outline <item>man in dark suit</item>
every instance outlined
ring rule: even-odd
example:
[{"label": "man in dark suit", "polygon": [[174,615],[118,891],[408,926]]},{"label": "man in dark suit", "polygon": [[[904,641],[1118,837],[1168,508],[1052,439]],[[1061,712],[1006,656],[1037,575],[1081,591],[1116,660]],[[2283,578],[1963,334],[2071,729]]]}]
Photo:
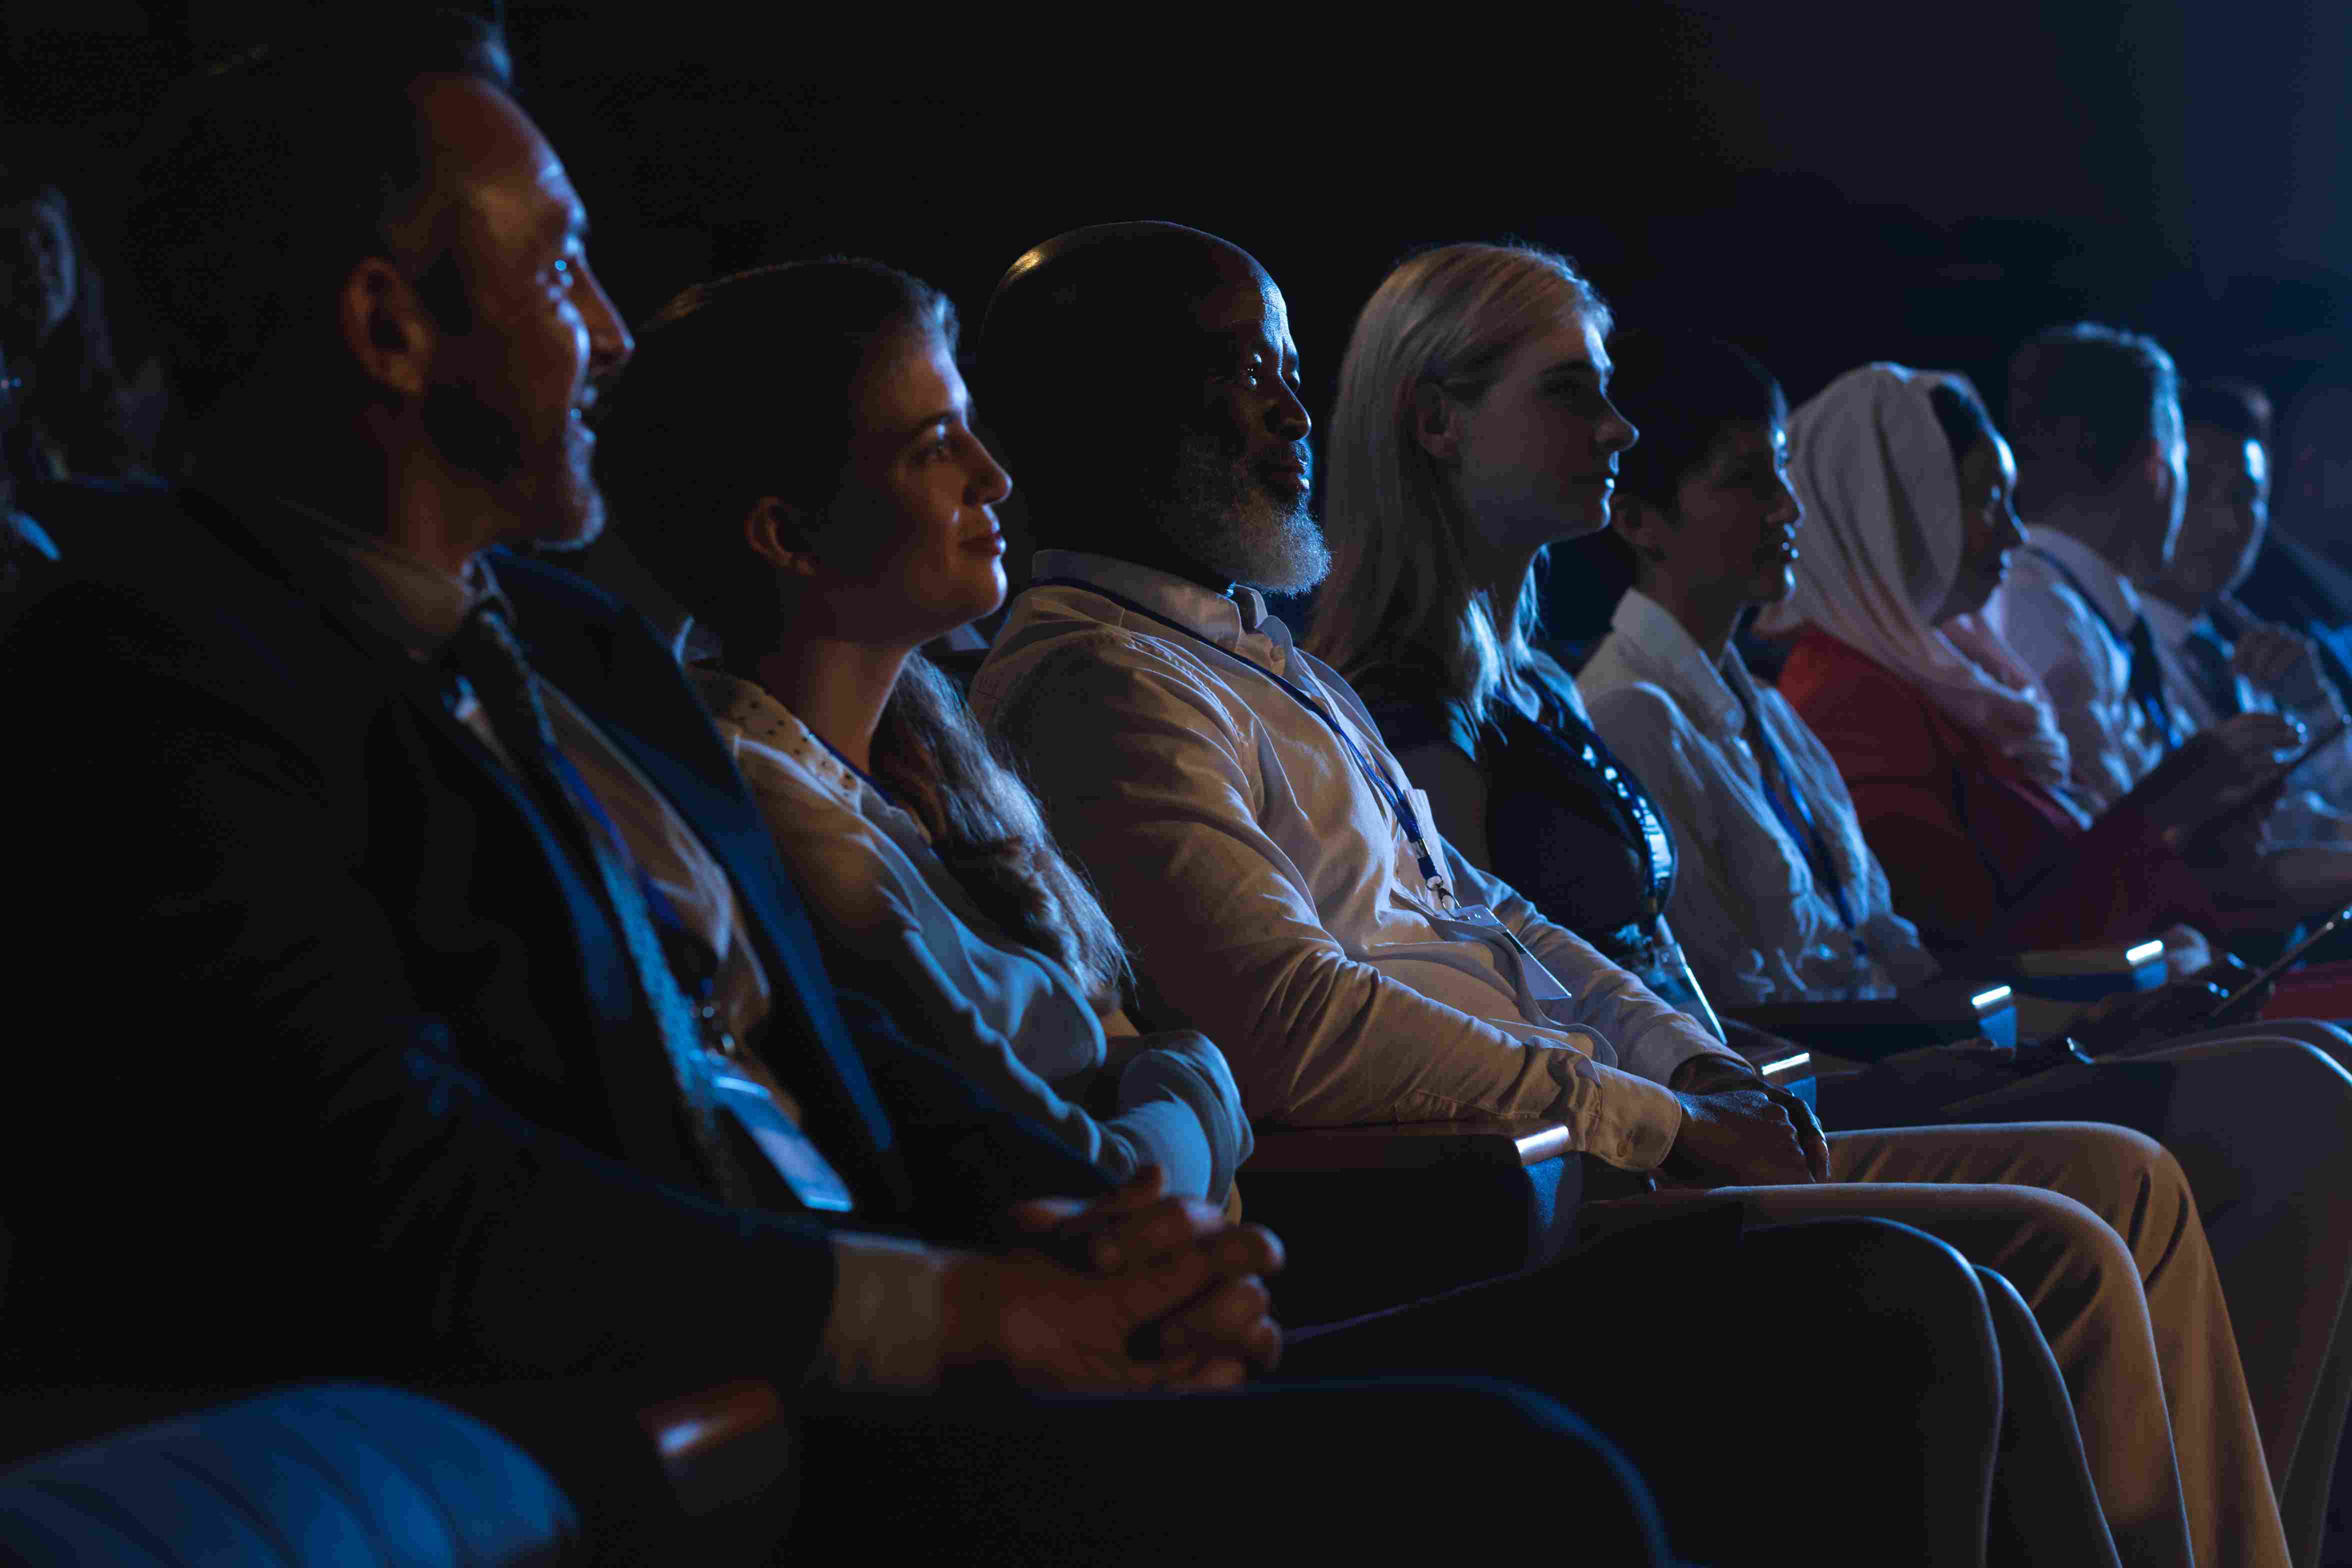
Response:
[{"label": "man in dark suit", "polygon": [[[1288,1456],[1311,1442],[1357,1485],[1397,1486],[1457,1467],[1465,1489],[1502,1466],[1531,1487],[1571,1476],[1614,1552],[1652,1560],[1660,1537],[1638,1481],[1555,1405],[1491,1388],[1337,1389],[1226,1402],[1022,1398],[1012,1388],[1082,1394],[1229,1386],[1276,1351],[1259,1275],[1279,1262],[1273,1238],[1135,1184],[1118,1191],[827,982],[805,917],[701,710],[643,621],[523,551],[585,543],[602,521],[584,416],[631,345],[585,260],[583,213],[554,153],[507,92],[504,47],[481,29],[392,16],[362,37],[247,62],[170,112],[134,226],[147,280],[175,329],[200,479],[183,496],[129,496],[0,646],[14,742],[6,804],[20,847],[11,888],[31,924],[11,953],[16,1074],[0,1105],[0,1163],[15,1254],[1,1334],[12,1379],[239,1384],[334,1373],[415,1382],[569,1378],[645,1397],[746,1376],[776,1383],[808,1417],[814,1531],[1025,1561],[1056,1551],[1188,1560],[1237,1544],[1230,1513],[1165,1506],[1164,1459],[1217,1457],[1235,1511],[1314,1496]],[[1394,1545],[1390,1526],[1319,1510],[1272,1534],[1291,1545]],[[1432,1460],[1379,1435],[1402,1420],[1496,1438]],[[864,1394],[938,1387],[954,1397],[907,1403]]]}]

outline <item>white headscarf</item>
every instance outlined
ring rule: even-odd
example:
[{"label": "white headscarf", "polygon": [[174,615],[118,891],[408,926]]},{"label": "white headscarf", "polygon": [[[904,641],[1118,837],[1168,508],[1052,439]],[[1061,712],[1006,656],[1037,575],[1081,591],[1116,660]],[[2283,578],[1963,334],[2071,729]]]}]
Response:
[{"label": "white headscarf", "polygon": [[1795,411],[1790,417],[1791,484],[1805,507],[1806,525],[1794,594],[1759,618],[1759,630],[1786,636],[1811,623],[1901,675],[1956,721],[1982,737],[2053,792],[2062,792],[2069,773],[2069,752],[2050,701],[2024,664],[1979,613],[1933,623],[1958,572],[1964,531],[1957,466],[1928,395],[1939,382],[1974,392],[1958,374],[1916,371],[1893,363],[1874,363],[1848,372]]}]

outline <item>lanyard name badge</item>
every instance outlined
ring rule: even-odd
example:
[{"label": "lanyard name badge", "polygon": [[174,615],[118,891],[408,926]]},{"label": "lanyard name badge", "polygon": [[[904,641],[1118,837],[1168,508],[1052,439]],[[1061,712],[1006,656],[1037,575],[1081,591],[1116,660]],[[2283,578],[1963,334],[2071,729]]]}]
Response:
[{"label": "lanyard name badge", "polygon": [[1377,767],[1339,718],[1318,698],[1283,675],[1214,644],[1190,627],[1103,586],[1066,577],[1033,581],[1030,589],[1062,586],[1077,589],[1112,601],[1252,668],[1274,682],[1331,731],[1360,774],[1385,804],[1413,851],[1420,874],[1437,908],[1423,912],[1443,933],[1461,939],[1500,942],[1516,952],[1526,989],[1537,1002],[1570,1000],[1571,994],[1487,905],[1459,903],[1437,858],[1434,847],[1441,842],[1425,791],[1405,788]]},{"label": "lanyard name badge", "polygon": [[1424,830],[1422,820],[1427,810],[1425,795],[1416,789],[1410,797],[1396,782],[1379,770],[1334,713],[1316,696],[1281,674],[1221,647],[1187,626],[1103,586],[1072,578],[1045,578],[1031,583],[1024,592],[1048,587],[1070,587],[1105,598],[1246,665],[1274,682],[1332,731],[1358,771],[1387,805],[1394,820],[1405,833],[1415,854],[1419,870],[1433,895],[1447,905],[1454,901],[1449,884],[1430,847],[1438,840],[1433,826]]},{"label": "lanyard name badge", "polygon": [[[787,1115],[768,1088],[730,1062],[728,1052],[735,1041],[720,1022],[715,1000],[717,964],[706,943],[689,931],[668,897],[631,856],[629,861],[675,976],[693,1009],[715,1107],[731,1119],[804,1208],[829,1213],[850,1213],[855,1205],[850,1188],[800,1127]],[[553,758],[569,787],[612,845],[625,848],[614,823],[567,756],[558,750]]]},{"label": "lanyard name badge", "polygon": [[856,1206],[848,1185],[763,1084],[730,1059],[736,1042],[720,1022],[715,999],[716,964],[706,945],[688,931],[671,902],[652,879],[639,876],[683,988],[694,1007],[715,1107],[730,1118],[803,1206],[814,1211],[847,1214]]},{"label": "lanyard name badge", "polygon": [[1817,881],[1827,889],[1857,957],[1868,956],[1850,893],[1807,803],[1796,786],[1788,758],[1759,713],[1750,710],[1756,731],[1769,755],[1769,767],[1764,779],[1766,800],[1786,833],[1814,871]]},{"label": "lanyard name badge", "polygon": [[766,1087],[721,1061],[714,1065],[710,1086],[719,1108],[730,1115],[804,1206],[815,1211],[847,1214],[855,1207],[850,1189],[803,1131],[789,1119]]}]

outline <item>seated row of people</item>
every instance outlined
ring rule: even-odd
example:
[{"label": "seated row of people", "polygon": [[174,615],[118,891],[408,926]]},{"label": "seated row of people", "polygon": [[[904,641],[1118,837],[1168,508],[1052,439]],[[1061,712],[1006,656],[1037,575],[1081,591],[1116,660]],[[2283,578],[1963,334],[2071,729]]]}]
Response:
[{"label": "seated row of people", "polygon": [[[1271,648],[1249,649],[1235,634],[1248,615],[1189,585],[1168,593],[1172,572],[1066,550],[1041,556],[1041,574],[1088,574],[1088,579],[1026,595],[975,686],[982,705],[1024,715],[1007,727],[1034,738],[1023,755],[1053,800],[1084,800],[1085,809],[1055,813],[1100,876],[1114,909],[1123,893],[1133,900],[1129,927],[1167,931],[1191,970],[1172,971],[1171,959],[1139,945],[1140,974],[1154,992],[1144,1004],[1213,1032],[1234,1052],[1243,1079],[1264,1104],[1270,1074],[1291,1082],[1318,1079],[1342,1097],[1381,1092],[1383,1080],[1366,1072],[1370,1052],[1326,1065],[1314,1060],[1315,1035],[1348,1030],[1355,1005],[1335,1013],[1327,996],[1299,995],[1291,1015],[1252,1029],[1246,1015],[1263,1009],[1264,980],[1232,956],[1246,943],[1295,968],[1297,947],[1338,944],[1296,934],[1335,920],[1310,891],[1316,882],[1360,893],[1375,868],[1387,879],[1385,912],[1401,935],[1412,921],[1418,942],[1345,933],[1340,940],[1375,958],[1370,965],[1340,954],[1331,966],[1368,968],[1377,998],[1402,1016],[1383,1029],[1392,1076],[1427,1069],[1450,1014],[1456,1034],[1516,1027],[1543,1035],[1577,1022],[1570,995],[1557,996],[1562,1011],[1503,1011],[1565,970],[1586,997],[1613,998],[1619,1010],[1607,1020],[1618,1039],[1675,1032],[1676,1015],[1643,1010],[1632,982],[1597,961],[1574,963],[1573,939],[1537,920],[1507,889],[1493,884],[1471,889],[1515,921],[1512,928],[1453,919],[1426,901],[1454,898],[1444,888],[1417,889],[1397,876],[1422,873],[1418,854],[1400,855],[1396,826],[1377,796],[1363,800],[1358,767],[1395,783],[1377,732],[1322,705],[1324,689],[1346,690],[1328,670],[1280,658],[1279,622],[1258,619]],[[638,360],[603,430],[603,465],[618,494],[631,494],[629,475],[706,475],[725,498],[712,519],[669,503],[640,513],[648,524],[632,531],[640,558],[679,590],[691,608],[723,627],[753,635],[724,637],[730,674],[710,679],[726,730],[758,725],[796,756],[797,772],[834,773],[834,788],[872,796],[871,814],[890,811],[883,784],[870,776],[893,705],[921,698],[934,677],[908,660],[918,643],[993,608],[1003,591],[989,507],[1004,493],[1003,473],[972,436],[941,314],[920,286],[902,282],[895,297],[870,266],[838,262],[749,275],[695,290],[665,312],[639,346]],[[1206,277],[1226,272],[1228,288],[1202,305],[1202,315],[1228,310],[1245,319],[1227,335],[1266,340],[1255,344],[1186,346],[1193,359],[1265,352],[1279,365],[1278,316],[1269,327],[1265,301],[1272,289],[1240,253],[1187,230],[1131,227],[1076,235],[1019,265],[989,315],[990,337],[1022,367],[1053,367],[1055,349],[1116,331],[1131,339],[1174,334],[1167,318],[1200,303],[1167,283],[1190,269]],[[1230,617],[1222,636],[1266,660],[1253,671],[1271,687],[1313,682],[1294,694],[1274,689],[1250,710],[1263,733],[1276,721],[1322,766],[1324,796],[1274,814],[1296,825],[1355,821],[1357,832],[1301,831],[1278,852],[1304,873],[1302,881],[1261,891],[1268,877],[1228,847],[1271,837],[1264,807],[1223,823],[1194,798],[1181,809],[1149,791],[1200,793],[1193,781],[1243,775],[1249,763],[1229,752],[1210,762],[1183,754],[1190,745],[1216,745],[1222,737],[1164,721],[1144,727],[1130,721],[1138,679],[1106,654],[1139,654],[1164,666],[1175,647],[1196,679],[1201,652],[1150,629],[1182,627],[1185,614]],[[1178,563],[1188,585],[1216,577],[1297,588],[1318,569],[1316,535],[1297,506],[1303,473],[1277,417],[1252,417],[1246,405],[1224,421],[1238,450],[1220,474],[1206,434],[1181,426],[1161,437],[1199,448],[1165,465],[1191,487],[1152,504],[1160,526],[1121,537],[1119,552]],[[812,349],[811,331],[863,339],[865,356],[823,395],[850,411],[843,458],[811,461],[817,478],[794,500],[758,492],[779,477],[757,457],[726,449],[727,360],[751,346],[810,367],[844,361]],[[962,956],[976,948],[1025,945],[1032,963],[1050,963],[1011,921],[987,919],[964,898],[952,927],[928,910],[930,935],[905,911],[911,877],[900,872],[887,901],[875,905],[872,870],[845,877],[853,891],[827,911],[838,941],[866,960],[894,963],[898,984],[929,993],[939,987],[942,959],[961,968],[957,999],[969,1015],[1003,1000],[971,980]],[[1856,1173],[1881,1177],[1966,1177],[1969,1152],[1950,1141],[1895,1136],[1862,1141],[1842,1149]],[[1345,1098],[1331,1121],[1448,1116],[1464,1109],[1571,1110],[1571,1099],[1547,1084],[1535,1089],[1542,1100],[1515,1102],[1456,1084],[1444,1099],[1421,1101],[1393,1094],[1376,1109]],[[816,851],[840,834],[811,816],[812,789],[803,784],[796,799],[782,796],[775,830],[805,874],[834,872]],[[1749,1199],[1759,1215],[1867,1210],[1874,1200],[1849,1191],[1759,1191]],[[1103,599],[1120,608],[1121,638],[1109,647],[1053,647],[1089,624],[1054,601],[1063,594]],[[1522,975],[1499,993],[1492,989],[1502,965],[1466,955],[1511,950],[1482,940],[1507,931],[1550,961],[1540,981]],[[1876,1194],[1877,1212],[1895,1212],[1935,1228],[1948,1194]],[[944,1036],[982,1061],[1002,1055],[1004,1031],[960,1021]],[[1033,289],[1059,306],[1072,300],[1094,319],[1043,325],[1023,320]],[[1080,428],[1066,437],[1106,465],[1137,463],[1145,454],[1105,445],[1105,433]],[[1944,1222],[1963,1237],[2001,1202],[1975,1194],[1975,1210]],[[998,426],[1022,429],[1029,405],[1000,396],[992,410]],[[2071,1180],[2096,1201],[2096,1158],[2082,1172],[2044,1177],[2063,1190]],[[2040,1168],[2055,1173],[2092,1137],[2070,1131],[2066,1154],[2045,1150]],[[1314,1119],[1319,1107],[1293,1098],[1268,1105],[1277,1119]],[[2312,1152],[2302,1149],[2284,1165],[2282,1193],[2300,1186]],[[1137,399],[1181,407],[1181,390],[1138,385]],[[1086,526],[1079,519],[1063,523],[1047,503],[1032,502],[1041,528]],[[1055,743],[1084,724],[1103,743],[1084,748]],[[1240,792],[1226,784],[1216,795],[1238,804],[1264,797],[1267,783]],[[1286,396],[1273,377],[1257,377],[1258,395],[1278,407]],[[754,784],[777,770],[763,748],[751,753]],[[1510,259],[1566,279],[1557,262],[1519,254]],[[919,792],[938,788],[938,763],[909,782]],[[1277,907],[1271,917],[1249,918],[1253,903],[1291,909],[1286,931]],[[1223,648],[1223,668],[1252,669],[1251,661]],[[1180,634],[1192,639],[1221,635],[1198,621]],[[1561,1052],[1549,1060],[1574,1082],[1573,1058]],[[846,309],[844,298],[862,290],[869,302],[864,312]],[[1715,1044],[1694,1030],[1676,1043],[1706,1049]],[[949,881],[936,856],[924,857],[932,881]],[[1725,1083],[1757,1084],[1754,1073],[1739,1066]],[[1055,673],[1004,676],[1032,660]],[[2210,1344],[2180,1351],[2187,1362],[2206,1362]],[[2021,1145],[1986,1152],[1996,1163],[2016,1160]],[[1104,578],[1129,584],[1143,598],[1102,587]],[[1780,1173],[1804,1176],[1802,1148]],[[1222,679],[1214,702],[1234,707],[1231,682]],[[2131,1481],[2110,1475],[2108,1491],[2128,1496]],[[1189,691],[1187,707],[1206,711],[1213,699]],[[780,601],[800,627],[778,629]],[[1641,1150],[1620,1147],[1621,1163],[1641,1164]],[[1455,860],[1447,870],[1465,880],[1478,874]],[[2296,1420],[2303,1407],[2291,1391],[2282,1397]],[[1285,794],[1303,767],[1278,775]],[[1479,944],[1448,951],[1444,936]],[[1493,1071],[1524,1073],[1506,1057]],[[790,416],[782,406],[765,415],[763,424]],[[1062,611],[1050,621],[1036,618],[1045,605]],[[1171,354],[1170,381],[1185,362]],[[1269,462],[1267,447],[1290,447]],[[1449,853],[1434,835],[1433,855]],[[1005,679],[1017,695],[1000,700]],[[1730,1170],[1700,1173],[1737,1180]],[[1112,300],[1089,298],[1088,284]],[[1279,981],[1272,994],[1290,1002]]]},{"label": "seated row of people", "polygon": [[[1797,526],[1807,515],[1833,517],[1835,534],[1816,553],[1851,574],[1822,596],[1850,624],[1911,631],[1911,647],[1982,606],[2017,536],[2006,503],[2000,441],[1970,399],[1959,419],[1938,415],[1949,384],[1877,367],[1843,380],[1798,415],[1799,487],[1823,499],[1811,513],[1790,487],[1787,408],[1772,378],[1728,345],[1633,336],[1609,392],[1648,426],[1641,444],[1623,450],[1613,504],[1562,483],[1538,500],[1463,474],[1448,506],[1401,509],[1393,498],[1446,495],[1445,476],[1394,472],[1395,451],[1365,433],[1395,407],[1394,382],[1437,378],[1437,366],[1398,362],[1386,322],[1428,323],[1437,311],[1425,298],[1402,306],[1377,299],[1359,323],[1333,423],[1330,525],[1340,540],[1312,643],[1375,694],[1374,711],[1451,844],[1535,896],[1547,915],[1574,931],[1611,932],[1621,962],[1699,1017],[1709,993],[1726,1005],[1882,996],[1937,975],[1940,963],[1901,914],[1831,755],[1780,693],[1754,683],[1730,643],[1741,616],[1790,596]],[[2343,1073],[2302,1047],[2233,1035],[2166,1039],[2215,999],[2202,980],[2156,996],[2084,1037],[2107,1048],[2162,1039],[2168,1093],[2141,1095],[2117,1068],[2079,1064],[2026,1077],[1972,1055],[1823,1080],[1819,1109],[1831,1128],[2096,1118],[2156,1135],[2187,1164],[2233,1300],[2294,1300],[2305,1349],[2286,1353],[2268,1331],[2240,1336],[2255,1377],[2273,1468],[2305,1531],[2317,1529],[2335,1440],[2297,1447],[2310,1400],[2284,1363],[2325,1365],[2340,1303],[2305,1292],[2313,1263],[2345,1277],[2343,1216],[2323,1199],[2290,1243],[2241,1204],[2243,1181],[2282,1198],[2336,1163],[2347,1102]],[[1535,552],[1612,525],[1636,580],[1578,681],[1533,647]],[[1539,277],[1559,263],[1527,252],[1458,247],[1401,270],[1389,288],[1437,294],[1446,268]],[[2243,1131],[2280,1095],[2326,1107],[2273,1172]],[[1562,479],[1601,470],[1631,431],[1588,415],[1589,437],[1551,439]],[[1843,424],[1826,415],[1860,393],[1879,417]],[[1923,470],[1916,484],[1877,467],[1882,452]],[[1480,415],[1494,418],[1512,388],[1502,380]],[[1909,564],[1909,579],[1872,574],[1877,561]],[[2341,1032],[2309,1025],[2299,1030],[2342,1047]],[[1920,584],[1921,563],[1939,563],[1942,580]]]},{"label": "seated row of people", "polygon": [[[245,64],[194,89],[138,225],[193,414],[198,482],[169,500],[114,498],[130,550],[55,580],[3,644],[32,745],[9,783],[46,918],[18,952],[45,1037],[0,1137],[17,1243],[4,1331],[15,1366],[48,1376],[769,1377],[806,1395],[818,1534],[870,1509],[974,1551],[1252,1555],[1273,1543],[1433,1542],[1476,1494],[1511,1537],[1640,1562],[1660,1551],[1645,1490],[1554,1410],[1463,1392],[1291,1387],[1245,1403],[1009,1399],[974,1388],[975,1367],[1043,1392],[1228,1387],[1283,1355],[1294,1385],[1404,1373],[1511,1378],[1569,1403],[1628,1452],[1684,1552],[1730,1563],[1811,1549],[1843,1561],[2309,1562],[2345,1395],[2328,1372],[2347,1280],[2333,1166],[2352,1081],[2308,1047],[2274,1037],[2204,1054],[2203,1113],[2140,1116],[2162,1138],[2260,1140],[2221,1203],[2143,1131],[2128,1089],[2090,1068],[2006,1124],[1832,1133],[1730,1047],[1665,922],[1674,829],[1593,732],[1573,683],[1526,658],[1518,606],[1495,596],[1547,543],[1609,521],[1609,474],[1635,433],[1609,400],[1606,309],[1564,262],[1511,247],[1449,247],[1401,268],[1358,324],[1333,443],[1332,529],[1429,535],[1471,590],[1405,569],[1390,591],[1455,595],[1433,661],[1458,765],[1423,794],[1333,665],[1297,648],[1262,595],[1313,586],[1330,561],[1307,508],[1310,430],[1281,291],[1238,247],[1170,224],[1082,229],[1021,257],[990,302],[975,374],[1048,547],[973,684],[973,710],[1034,782],[1034,799],[917,648],[998,604],[1006,472],[974,434],[950,312],[930,289],[870,263],[814,263],[692,290],[634,341],[587,266],[583,210],[479,31],[437,22]],[[1482,1113],[1557,1118],[1581,1152],[1681,1189],[1592,1206],[1600,1242],[1561,1264],[1366,1321],[1282,1333],[1267,1314],[1278,1243],[1232,1216],[1250,1124],[1439,1121]],[[1620,963],[1496,875],[1527,835],[1452,836],[1487,715],[1509,710],[1574,760],[1650,856]],[[640,619],[525,551],[581,544],[602,523],[601,478],[637,552],[722,637],[719,668],[688,678]],[[1785,1530],[1780,1444],[1830,1468],[1850,1498]],[[1208,1447],[1225,1458],[1223,1508],[1167,1508],[1168,1479]],[[2235,1204],[2292,1219],[2219,1257],[2200,1215]],[[1536,1431],[1579,1492],[1567,1526],[1552,1481],[1507,1450]],[[168,1314],[143,1285],[188,1281]],[[1408,1438],[1442,1418],[1448,1456]]]}]

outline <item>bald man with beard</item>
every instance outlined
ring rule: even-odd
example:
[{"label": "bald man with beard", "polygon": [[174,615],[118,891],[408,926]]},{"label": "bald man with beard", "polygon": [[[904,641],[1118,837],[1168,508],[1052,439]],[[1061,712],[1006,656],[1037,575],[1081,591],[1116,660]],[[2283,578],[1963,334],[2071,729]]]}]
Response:
[{"label": "bald man with beard", "polygon": [[[2184,1176],[2160,1146],[2126,1130],[2081,1122],[1822,1135],[1808,1107],[1444,843],[1360,701],[1337,674],[1297,649],[1263,595],[1312,589],[1328,558],[1307,503],[1312,451],[1285,298],[1264,268],[1237,246],[1176,224],[1113,224],[1067,233],[1020,257],[999,284],[982,330],[976,390],[1026,491],[1041,553],[971,689],[975,710],[1022,756],[1062,844],[1087,866],[1134,954],[1150,1026],[1200,1028],[1225,1049],[1254,1118],[1291,1127],[1538,1116],[1565,1122],[1575,1148],[1616,1167],[1732,1196],[1753,1222],[1874,1215],[1919,1226],[2009,1277],[2032,1313],[2003,1315],[2009,1283],[1992,1283],[2013,1411],[2032,1410],[2054,1351],[2104,1521],[2126,1560],[2284,1563],[2286,1552],[2219,1286]],[[1737,1321],[1748,1344],[1792,1342],[1855,1288],[1830,1270],[1770,1302],[1719,1295],[1705,1259],[1654,1258],[1636,1279],[1572,1260],[1513,1286],[1538,1298],[1507,1313],[1478,1294],[1294,1344],[1291,1366],[1319,1369],[1370,1354],[1398,1370],[1503,1370],[1566,1394],[1619,1436],[1677,1505],[1737,1486],[1741,1467],[1693,1464],[1695,1431],[1720,1456],[1769,1447],[1791,1416],[1787,1402],[1748,1403],[1693,1346]],[[2007,1530],[2046,1549],[2070,1527],[2051,1498],[2026,1499],[2055,1466],[2005,1468]],[[1807,1440],[1837,1448],[1831,1473],[1887,1475],[1864,1422],[1832,1416]],[[1885,1392],[1834,1377],[1849,1352],[1823,1346],[1806,1403],[1813,1410]],[[1688,1194],[1620,1200],[1612,1223],[1685,1207]],[[1769,1389],[1773,1355],[1747,1353],[1739,1374]]]}]

